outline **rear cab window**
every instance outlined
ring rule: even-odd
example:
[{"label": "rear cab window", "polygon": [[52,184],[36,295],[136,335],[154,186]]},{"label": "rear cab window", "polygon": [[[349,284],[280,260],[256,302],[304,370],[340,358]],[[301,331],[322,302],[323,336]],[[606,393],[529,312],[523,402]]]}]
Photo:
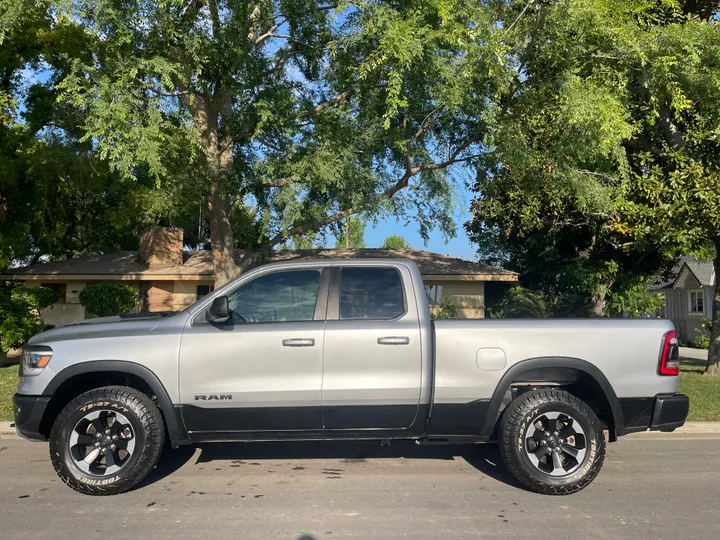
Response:
[{"label": "rear cab window", "polygon": [[402,279],[398,270],[390,267],[343,267],[341,271],[340,284],[340,320],[389,320],[401,317],[406,311],[406,305]]}]

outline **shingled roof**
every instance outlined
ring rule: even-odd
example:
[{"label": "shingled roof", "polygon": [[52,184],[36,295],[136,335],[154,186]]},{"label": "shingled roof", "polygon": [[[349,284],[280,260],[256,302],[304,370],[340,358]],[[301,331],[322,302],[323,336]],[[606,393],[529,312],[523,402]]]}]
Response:
[{"label": "shingled roof", "polygon": [[[159,269],[151,269],[141,262],[136,251],[123,251],[46,263],[40,263],[25,267],[9,269],[0,275],[0,279],[17,279],[80,280],[97,279],[148,280],[182,280],[215,279],[210,250],[197,251],[187,251],[183,253],[183,264]],[[418,265],[423,276],[427,278],[435,277],[439,278],[452,276],[459,280],[518,281],[517,273],[500,268],[417,249],[395,249],[363,248],[352,249],[278,250],[272,255],[270,262],[312,259],[394,258],[412,260]],[[248,253],[238,250],[235,255],[239,261]]]},{"label": "shingled roof", "polygon": [[684,256],[679,258],[677,262],[667,277],[660,277],[651,285],[650,289],[666,289],[674,287],[678,277],[682,274],[683,269],[686,267],[703,287],[713,285],[714,270],[712,261],[702,261],[689,256]]}]

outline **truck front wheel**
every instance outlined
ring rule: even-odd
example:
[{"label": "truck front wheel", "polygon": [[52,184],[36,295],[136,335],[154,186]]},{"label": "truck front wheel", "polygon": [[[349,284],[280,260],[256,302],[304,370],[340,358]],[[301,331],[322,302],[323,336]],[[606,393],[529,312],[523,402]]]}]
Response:
[{"label": "truck front wheel", "polygon": [[535,492],[552,495],[565,495],[577,492],[589,485],[600,471],[604,459],[606,443],[601,423],[594,412],[587,404],[565,391],[553,389],[544,389],[524,393],[508,405],[503,413],[500,426],[500,453],[507,467],[518,480]]},{"label": "truck front wheel", "polygon": [[149,397],[135,389],[119,386],[108,386],[89,391],[77,397],[64,408],[55,420],[50,436],[50,457],[55,470],[61,479],[74,490],[90,495],[110,495],[124,492],[138,485],[156,465],[162,451],[164,440],[164,430],[162,417],[157,407]]}]

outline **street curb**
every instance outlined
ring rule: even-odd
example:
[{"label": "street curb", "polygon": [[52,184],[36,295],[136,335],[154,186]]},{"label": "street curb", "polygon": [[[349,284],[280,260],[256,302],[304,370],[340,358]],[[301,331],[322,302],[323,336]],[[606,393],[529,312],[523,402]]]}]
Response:
[{"label": "street curb", "polygon": [[[651,437],[661,435],[667,436],[672,435],[715,434],[720,433],[720,422],[688,422],[682,427],[670,433],[653,431],[647,432],[641,432],[633,434],[632,436]],[[14,427],[11,427],[12,422],[0,422],[0,436],[5,436],[18,437]]]}]

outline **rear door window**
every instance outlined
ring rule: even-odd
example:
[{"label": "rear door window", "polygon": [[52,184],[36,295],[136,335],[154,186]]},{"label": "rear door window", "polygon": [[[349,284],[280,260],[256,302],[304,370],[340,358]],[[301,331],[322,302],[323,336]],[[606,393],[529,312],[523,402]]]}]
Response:
[{"label": "rear door window", "polygon": [[340,319],[349,320],[378,319],[393,319],[399,317],[405,313],[405,303],[401,276],[395,268],[349,267],[342,269],[340,285]]}]

